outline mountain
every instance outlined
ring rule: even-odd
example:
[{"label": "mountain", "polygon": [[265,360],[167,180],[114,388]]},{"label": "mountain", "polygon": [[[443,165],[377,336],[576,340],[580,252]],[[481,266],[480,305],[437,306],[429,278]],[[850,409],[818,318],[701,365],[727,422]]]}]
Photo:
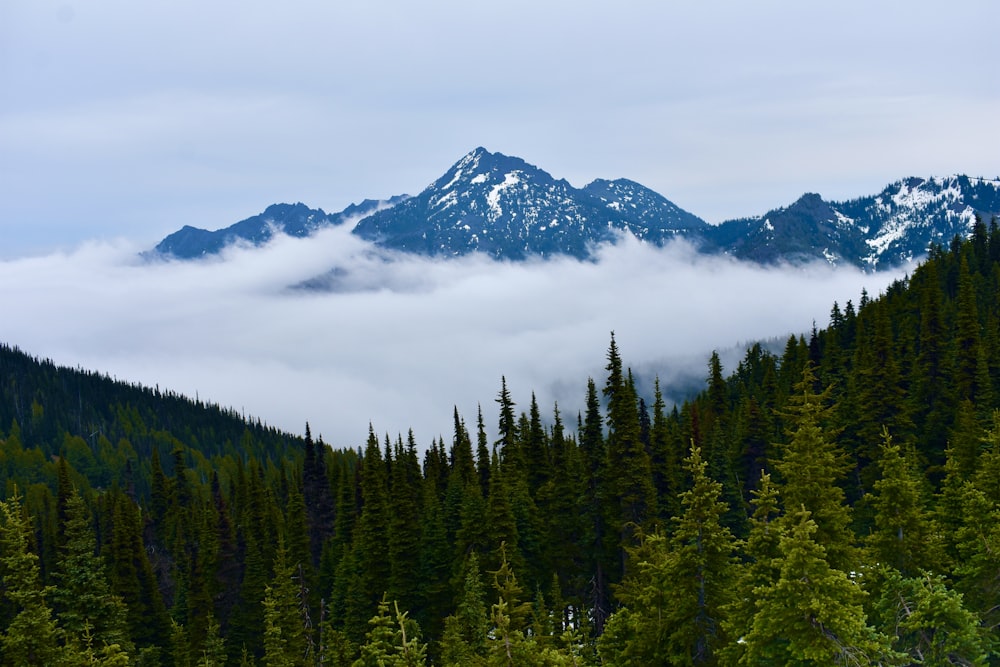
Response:
[{"label": "mountain", "polygon": [[955,235],[965,237],[970,233],[977,215],[987,221],[1000,213],[1000,180],[975,178],[960,175],[941,178],[908,178],[889,185],[879,194],[842,202],[826,202],[817,194],[808,193],[786,208],[775,209],[759,217],[727,221],[712,230],[707,239],[706,251],[725,252],[742,259],[765,263],[822,259],[836,263],[848,263],[870,269],[889,267],[912,261],[925,254],[931,244],[946,245]]},{"label": "mountain", "polygon": [[164,238],[155,248],[154,252],[160,255],[184,259],[192,259],[217,253],[229,245],[240,242],[259,246],[267,242],[279,231],[293,237],[306,237],[323,227],[339,225],[348,220],[366,216],[385,206],[391,206],[406,198],[397,195],[384,202],[367,199],[356,205],[352,204],[339,213],[328,214],[321,209],[312,209],[302,203],[270,205],[263,213],[248,218],[222,229],[211,231],[186,225],[181,229]]},{"label": "mountain", "polygon": [[841,202],[828,202],[817,193],[807,193],[793,203],[760,216],[734,219],[715,226],[680,208],[661,195],[633,181],[599,179],[579,189],[520,159],[479,148],[470,152],[415,197],[397,196],[383,202],[368,200],[334,215],[299,204],[272,205],[263,213],[214,232],[187,226],[164,239],[154,250],[157,254],[189,259],[216,253],[227,245],[239,241],[259,245],[270,239],[277,229],[294,236],[307,236],[319,228],[358,219],[352,232],[384,248],[430,256],[448,257],[480,252],[497,259],[513,260],[564,255],[587,260],[598,245],[615,242],[622,234],[629,234],[656,246],[680,237],[709,254],[724,254],[764,264],[818,260],[875,270],[907,263],[925,254],[930,244],[946,244],[955,236],[968,236],[977,215],[986,220],[1000,213],[1000,179],[973,178],[961,175],[938,178],[908,178],[891,184],[878,194]]},{"label": "mountain", "polygon": [[354,233],[385,247],[434,256],[459,255],[479,251],[496,258],[513,259],[564,254],[586,259],[595,245],[614,241],[619,232],[629,233],[659,245],[678,234],[701,233],[709,227],[704,221],[681,209],[653,191],[629,180],[595,181],[580,190],[521,159],[476,148],[421,193],[392,208],[382,210],[358,222]]}]

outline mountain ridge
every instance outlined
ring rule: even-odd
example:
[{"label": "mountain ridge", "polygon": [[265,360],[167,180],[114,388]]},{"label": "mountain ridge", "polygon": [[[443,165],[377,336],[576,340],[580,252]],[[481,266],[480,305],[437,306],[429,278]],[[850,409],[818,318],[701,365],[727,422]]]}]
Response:
[{"label": "mountain ridge", "polygon": [[233,243],[264,244],[278,231],[304,238],[320,228],[357,220],[351,232],[383,248],[435,257],[447,257],[479,252],[499,260],[521,261],[530,257],[572,256],[582,260],[591,258],[596,247],[629,234],[644,242],[660,245],[682,238],[706,254],[727,254],[739,259],[764,264],[823,261],[875,270],[907,264],[925,254],[931,244],[945,244],[955,236],[968,236],[977,215],[987,220],[1000,213],[1000,180],[956,175],[941,177],[907,177],[886,186],[878,193],[840,202],[826,201],[818,193],[806,193],[788,206],[775,208],[760,216],[737,218],[712,225],[649,188],[629,179],[597,179],[579,189],[518,157],[495,153],[477,146],[415,196],[400,195],[384,200],[367,200],[332,214],[300,204],[274,204],[258,215],[213,232],[186,226],[162,240],[151,254],[188,260],[214,254]]}]

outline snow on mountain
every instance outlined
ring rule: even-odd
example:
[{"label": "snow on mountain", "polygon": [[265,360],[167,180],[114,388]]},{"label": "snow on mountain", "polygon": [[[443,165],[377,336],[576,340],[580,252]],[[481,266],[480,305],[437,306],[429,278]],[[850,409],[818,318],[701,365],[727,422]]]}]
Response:
[{"label": "snow on mountain", "polygon": [[354,232],[385,247],[445,257],[479,251],[503,259],[523,259],[531,255],[544,256],[563,254],[586,258],[596,244],[614,241],[620,233],[631,233],[637,237],[659,243],[676,232],[707,228],[708,224],[652,191],[632,181],[597,181],[579,189],[518,158],[477,148],[457,162],[449,171],[416,196],[395,207],[377,213],[359,222]]},{"label": "snow on mountain", "polygon": [[822,259],[834,263],[851,263],[871,270],[899,265],[917,260],[926,253],[931,244],[946,244],[955,236],[968,236],[978,215],[985,223],[1000,212],[1000,180],[950,176],[942,178],[908,178],[889,185],[881,193],[844,202],[826,202],[818,194],[807,194],[788,207],[771,211],[762,216],[725,222],[709,234],[706,248],[711,251],[730,253],[739,258],[766,263]]},{"label": "snow on mountain", "polygon": [[956,235],[969,235],[977,216],[987,222],[1000,212],[1000,179],[962,177],[908,178],[889,185],[878,194],[843,202],[826,202],[819,194],[807,193],[789,205],[755,217],[730,220],[714,227],[653,191],[628,179],[596,180],[580,189],[517,157],[490,152],[480,147],[468,153],[418,195],[395,197],[383,202],[368,200],[334,215],[299,204],[271,205],[261,214],[214,232],[186,226],[163,240],[154,251],[159,254],[191,259],[215,253],[234,241],[259,245],[278,232],[305,237],[322,227],[359,219],[352,232],[385,248],[438,257],[480,252],[497,259],[512,260],[559,255],[588,259],[597,245],[614,242],[624,233],[659,246],[675,238],[685,239],[706,253],[725,253],[741,259],[762,263],[821,261],[851,264],[873,270],[913,261],[926,253],[930,244],[946,244]]}]

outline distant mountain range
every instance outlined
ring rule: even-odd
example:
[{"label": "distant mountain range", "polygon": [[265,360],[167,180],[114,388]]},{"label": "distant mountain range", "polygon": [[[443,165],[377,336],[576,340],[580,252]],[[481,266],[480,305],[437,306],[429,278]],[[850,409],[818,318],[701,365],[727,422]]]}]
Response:
[{"label": "distant mountain range", "polygon": [[685,239],[704,253],[721,254],[765,264],[821,260],[873,270],[896,266],[923,256],[931,243],[946,244],[956,235],[967,236],[978,214],[986,222],[1000,213],[1000,179],[975,178],[959,175],[940,178],[908,178],[887,186],[881,193],[843,202],[828,202],[809,192],[792,204],[757,217],[742,218],[711,225],[657,193],[631,180],[598,180],[578,189],[521,159],[476,148],[416,196],[396,196],[384,201],[367,200],[332,215],[302,204],[274,204],[258,215],[214,232],[187,226],[163,239],[151,254],[186,259],[215,254],[232,243],[263,244],[279,231],[293,236],[306,237],[320,228],[352,221],[353,233],[382,247],[429,256],[448,257],[480,252],[497,259],[513,260],[564,255],[587,259],[600,244],[616,242],[624,233],[659,246],[673,239]]}]

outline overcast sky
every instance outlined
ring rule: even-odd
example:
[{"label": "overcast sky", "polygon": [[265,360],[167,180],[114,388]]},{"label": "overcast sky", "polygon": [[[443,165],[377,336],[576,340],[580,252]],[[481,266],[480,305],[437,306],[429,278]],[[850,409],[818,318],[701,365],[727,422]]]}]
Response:
[{"label": "overcast sky", "polygon": [[[453,403],[474,423],[476,402],[490,410],[503,373],[522,407],[535,389],[541,402],[582,400],[587,375],[601,373],[610,330],[616,330],[626,363],[671,373],[685,365],[702,369],[710,349],[823,324],[833,300],[857,299],[862,285],[875,294],[890,277],[814,268],[791,275],[625,244],[596,264],[493,265],[474,258],[440,265],[398,257],[388,265],[340,231],[306,243],[283,238],[261,253],[232,252],[225,262],[141,266],[134,256],[185,224],[214,230],[260,212],[271,203],[299,201],[334,212],[362,199],[417,193],[476,145],[522,158],[579,187],[596,178],[630,177],[711,222],[766,212],[812,190],[833,201],[875,193],[890,182],[909,175],[1000,175],[1000,79],[994,56],[1000,5],[993,0],[940,2],[502,2],[91,0],[2,0],[0,15],[0,339],[34,354],[217,401],[297,432],[307,419],[332,442],[357,445],[372,420],[378,430],[396,433],[413,425],[422,444],[449,428]],[[284,288],[336,265],[352,271],[350,290],[332,295],[290,293]]]},{"label": "overcast sky", "polygon": [[608,2],[568,1],[445,2],[213,0],[3,0],[0,14],[0,258],[69,247],[85,239],[123,237],[151,244],[186,223],[215,230],[261,211],[270,203],[299,201],[334,212],[362,199],[416,193],[477,145],[522,158],[579,187],[598,177],[635,179],[710,222],[767,212],[811,190],[834,200],[869,194],[906,175],[1000,175],[1000,79],[995,54],[1000,5],[993,0],[877,2]]}]

